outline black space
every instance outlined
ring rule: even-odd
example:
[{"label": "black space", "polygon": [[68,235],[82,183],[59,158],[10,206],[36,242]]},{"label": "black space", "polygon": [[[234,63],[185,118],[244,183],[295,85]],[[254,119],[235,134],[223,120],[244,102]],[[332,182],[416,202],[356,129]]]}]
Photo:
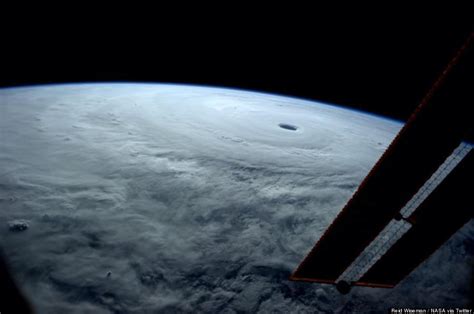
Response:
[{"label": "black space", "polygon": [[224,16],[216,19],[194,18],[184,24],[182,20],[163,19],[158,15],[144,23],[126,18],[118,18],[118,23],[89,26],[87,18],[82,19],[75,29],[65,31],[59,22],[46,29],[37,30],[34,23],[23,29],[11,28],[4,38],[7,55],[1,62],[0,86],[9,86],[66,82],[122,81],[169,82],[224,86],[283,94],[348,106],[404,120],[408,117],[472,29],[471,20],[451,13],[450,18],[424,18],[428,13],[419,13],[409,18],[397,15],[393,17],[368,14],[364,17],[356,15],[351,18],[336,16],[319,21],[324,14],[318,11],[301,16],[292,14],[291,18],[260,16],[249,18],[236,14],[230,17]]}]

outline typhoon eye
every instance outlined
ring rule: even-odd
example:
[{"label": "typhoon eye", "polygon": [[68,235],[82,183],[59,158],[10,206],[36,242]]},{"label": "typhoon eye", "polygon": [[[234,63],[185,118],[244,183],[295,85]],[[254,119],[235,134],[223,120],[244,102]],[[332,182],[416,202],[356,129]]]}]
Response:
[{"label": "typhoon eye", "polygon": [[279,127],[287,130],[295,131],[299,128],[298,127],[293,125],[284,123],[280,123],[279,126]]}]

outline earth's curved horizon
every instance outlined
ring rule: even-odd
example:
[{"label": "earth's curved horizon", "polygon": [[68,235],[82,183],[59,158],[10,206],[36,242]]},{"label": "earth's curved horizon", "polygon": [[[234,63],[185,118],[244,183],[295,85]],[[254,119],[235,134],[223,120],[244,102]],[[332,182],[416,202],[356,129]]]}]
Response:
[{"label": "earth's curved horizon", "polygon": [[6,222],[0,230],[0,243],[16,279],[39,313],[274,312],[384,312],[393,307],[464,307],[470,303],[474,246],[474,225],[471,221],[450,239],[446,244],[394,289],[355,288],[349,295],[339,295],[333,286],[288,281],[288,276],[331,222],[402,126],[401,122],[345,108],[292,97],[235,89],[191,85],[122,83],[88,83],[26,86],[0,89],[0,221]]}]

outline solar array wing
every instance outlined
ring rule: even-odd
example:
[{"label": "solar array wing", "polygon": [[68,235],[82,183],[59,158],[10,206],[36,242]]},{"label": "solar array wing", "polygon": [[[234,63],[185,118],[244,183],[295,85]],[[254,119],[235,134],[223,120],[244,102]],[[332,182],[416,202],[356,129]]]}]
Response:
[{"label": "solar array wing", "polygon": [[[472,87],[474,80],[473,61],[473,49],[474,35],[472,34],[438,79],[405,125],[388,148],[363,181],[356,192],[313,248],[291,276],[289,279],[327,283],[335,283],[342,274],[391,221],[398,216],[400,211],[411,199],[443,162],[449,157],[471,130],[474,102]],[[444,216],[444,220],[452,220],[453,225],[457,225],[457,216],[450,216],[447,211]],[[392,282],[397,282],[406,275],[406,271],[398,270],[400,274]],[[439,241],[432,241],[431,246],[438,246],[443,243]],[[375,276],[375,270],[372,270],[374,278],[381,282],[380,275]],[[364,277],[363,282],[370,283],[370,277]],[[389,265],[396,271],[396,261]],[[436,218],[432,218],[429,223],[437,224]],[[408,240],[403,240],[397,247],[402,246]],[[421,232],[416,228],[410,234]],[[453,192],[449,187],[442,191]],[[425,259],[429,254],[419,255]],[[385,258],[380,263],[388,263]],[[386,266],[377,266],[385,270]],[[437,247],[430,247],[434,251]]]}]

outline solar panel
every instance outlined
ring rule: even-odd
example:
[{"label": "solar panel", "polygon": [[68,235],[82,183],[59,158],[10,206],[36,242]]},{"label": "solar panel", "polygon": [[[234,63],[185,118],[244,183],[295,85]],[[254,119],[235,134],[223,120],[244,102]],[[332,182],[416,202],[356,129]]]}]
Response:
[{"label": "solar panel", "polygon": [[[474,99],[470,84],[474,83],[472,49],[474,36],[472,34],[467,42],[435,83],[412,116],[364,180],[355,193],[334,221],[289,279],[327,283],[334,283],[391,221],[399,216],[402,209],[424,185],[467,135],[471,131]],[[450,219],[449,214],[445,219]],[[458,218],[453,217],[453,222]]]},{"label": "solar panel", "polygon": [[466,183],[471,181],[474,174],[474,153],[472,150],[460,163],[414,212],[410,217],[414,223],[410,229],[380,258],[356,284],[387,286],[392,287],[397,284],[435,251],[459,229],[473,217],[474,211],[474,200],[472,196],[472,185]]}]

